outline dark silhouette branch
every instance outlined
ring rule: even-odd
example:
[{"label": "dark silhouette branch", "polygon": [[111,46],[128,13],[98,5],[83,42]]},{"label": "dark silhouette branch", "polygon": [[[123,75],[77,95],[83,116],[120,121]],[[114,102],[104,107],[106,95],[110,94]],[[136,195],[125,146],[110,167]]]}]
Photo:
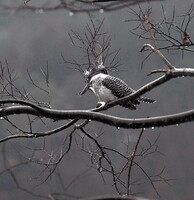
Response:
[{"label": "dark silhouette branch", "polygon": [[166,58],[157,48],[149,44],[144,44],[141,50],[139,51],[141,52],[147,47],[148,47],[158,55],[168,67],[168,68],[174,70],[172,69],[176,69],[175,68]]},{"label": "dark silhouette branch", "polygon": [[144,131],[144,129],[142,129],[139,136],[137,141],[133,152],[132,153],[129,167],[128,172],[127,187],[127,194],[128,196],[130,191],[131,177],[132,175],[131,171],[132,173],[132,168],[136,154],[137,150],[139,144]]},{"label": "dark silhouette branch", "polygon": [[[2,139],[0,139],[0,143],[4,142],[8,140],[20,138],[32,138],[37,137],[35,138],[42,137],[43,137],[51,135],[57,133],[70,127],[78,121],[79,120],[73,119],[75,120],[72,120],[64,125],[61,126],[52,130],[51,130],[44,132],[28,132],[23,130],[22,129],[20,134],[16,134],[8,136]],[[13,123],[12,126],[15,126]],[[16,127],[17,129],[19,128],[17,127]]]},{"label": "dark silhouette branch", "polygon": [[[73,13],[80,13],[87,12],[85,13],[98,12],[104,12],[104,11],[108,12],[117,10],[142,3],[147,2],[147,0],[96,0],[69,0],[71,1],[63,0],[58,0],[54,6],[53,6],[49,4],[49,0],[45,2],[45,0],[41,5],[37,6],[31,5],[32,0],[25,0],[24,3],[17,6],[12,6],[4,4],[0,6],[4,11],[8,11],[11,10],[19,12],[27,10],[27,11],[31,11],[40,14],[44,12],[48,12],[61,10],[65,10],[69,11]],[[152,1],[164,1],[162,0],[149,0]]]},{"label": "dark silhouette branch", "polygon": [[139,197],[129,196],[125,196],[111,195],[101,195],[103,196],[98,196],[89,198],[79,199],[82,200],[148,200],[150,199]]},{"label": "dark silhouette branch", "polygon": [[[123,128],[130,128],[135,129],[144,128],[159,127],[179,124],[187,122],[192,121],[194,120],[194,110],[190,110],[188,111],[175,114],[155,117],[144,118],[136,119],[132,119],[122,118],[105,114],[101,113],[97,113],[92,111],[84,110],[57,110],[39,107],[32,104],[34,106],[28,107],[30,106],[14,106],[2,108],[0,110],[0,116],[1,118],[7,116],[17,114],[28,114],[45,117],[48,118],[61,120],[68,119],[87,119],[96,121],[104,123],[113,126]],[[17,99],[12,101],[10,99],[10,103],[11,102],[17,103]],[[0,100],[0,104],[4,103]]]}]

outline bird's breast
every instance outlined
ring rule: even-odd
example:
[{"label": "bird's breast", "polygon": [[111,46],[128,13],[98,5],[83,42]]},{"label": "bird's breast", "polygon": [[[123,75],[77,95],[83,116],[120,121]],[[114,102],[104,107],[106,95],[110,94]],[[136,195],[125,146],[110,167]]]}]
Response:
[{"label": "bird's breast", "polygon": [[110,90],[104,86],[102,84],[100,87],[96,88],[96,91],[95,92],[98,97],[100,101],[106,102],[106,103],[117,99],[117,97],[116,97],[112,94],[111,90]]}]

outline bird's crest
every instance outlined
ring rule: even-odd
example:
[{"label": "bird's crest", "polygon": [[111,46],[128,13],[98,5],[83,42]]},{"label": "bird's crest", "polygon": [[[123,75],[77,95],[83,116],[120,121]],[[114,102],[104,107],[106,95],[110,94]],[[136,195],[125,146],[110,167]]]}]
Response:
[{"label": "bird's crest", "polygon": [[103,64],[103,60],[102,55],[100,55],[97,61],[97,64],[94,64],[88,67],[89,68],[84,71],[84,75],[86,78],[87,82],[89,82],[92,77],[97,74],[101,73],[108,74],[108,72],[106,68]]}]

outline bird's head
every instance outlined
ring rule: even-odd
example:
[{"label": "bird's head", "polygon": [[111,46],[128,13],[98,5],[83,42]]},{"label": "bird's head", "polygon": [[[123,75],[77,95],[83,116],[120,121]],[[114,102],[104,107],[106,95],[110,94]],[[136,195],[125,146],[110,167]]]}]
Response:
[{"label": "bird's head", "polygon": [[86,77],[86,81],[89,82],[92,77],[100,73],[107,74],[108,74],[108,72],[104,65],[100,64],[102,65],[94,66],[89,67],[86,71],[85,69],[84,76]]},{"label": "bird's head", "polygon": [[104,65],[101,63],[101,64],[97,66],[93,66],[89,67],[86,71],[85,69],[84,75],[86,78],[86,84],[84,88],[80,94],[83,95],[89,88],[90,90],[91,84],[91,82],[90,81],[92,77],[100,73],[107,74],[108,74],[108,72]]}]

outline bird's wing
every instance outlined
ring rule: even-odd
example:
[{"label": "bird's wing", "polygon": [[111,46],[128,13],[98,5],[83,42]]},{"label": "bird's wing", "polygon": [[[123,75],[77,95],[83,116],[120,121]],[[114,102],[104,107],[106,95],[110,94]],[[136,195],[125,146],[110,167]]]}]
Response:
[{"label": "bird's wing", "polygon": [[[134,90],[127,85],[124,81],[118,78],[112,76],[108,76],[107,78],[102,81],[103,85],[112,91],[113,95],[117,97],[117,98],[121,98],[125,96],[129,95],[135,92],[135,90]],[[146,97],[138,97],[140,98],[131,101],[133,104],[138,105],[140,103],[139,100],[143,102],[149,103],[153,103],[157,101]]]},{"label": "bird's wing", "polygon": [[111,76],[107,76],[102,82],[103,85],[107,88],[111,90],[112,94],[118,98],[121,98],[125,96],[129,95],[135,91],[129,87],[128,86],[125,82],[118,78]]},{"label": "bird's wing", "polygon": [[[102,84],[107,88],[111,90],[112,94],[118,98],[121,98],[128,95],[132,94],[135,91],[129,87],[125,82],[118,78],[112,76],[108,76],[107,78],[102,81]],[[138,105],[140,102],[136,99],[134,100],[125,102],[120,104],[120,105],[129,109],[134,110],[136,109],[135,105]]]}]

